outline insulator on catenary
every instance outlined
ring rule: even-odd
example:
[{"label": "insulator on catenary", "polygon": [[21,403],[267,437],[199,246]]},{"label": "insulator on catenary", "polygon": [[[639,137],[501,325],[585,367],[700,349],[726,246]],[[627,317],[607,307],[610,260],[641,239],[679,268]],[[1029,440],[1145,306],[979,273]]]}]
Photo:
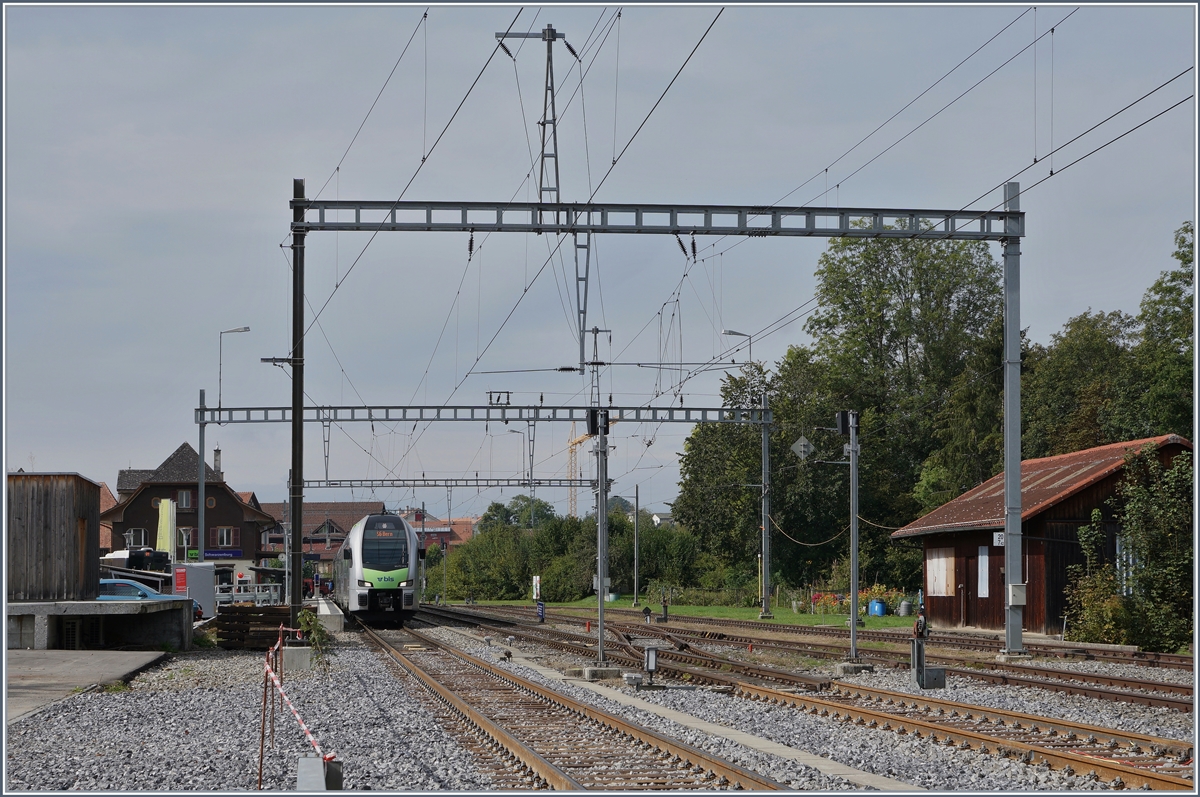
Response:
[{"label": "insulator on catenary", "polygon": [[512,59],[515,61],[515,58],[509,49],[505,45],[502,40],[499,43],[500,48]]},{"label": "insulator on catenary", "polygon": [[564,44],[573,57],[579,60],[579,56],[571,45],[564,38]]},{"label": "insulator on catenary", "polygon": [[694,233],[691,238],[691,248],[692,258],[694,262],[697,260],[697,248],[695,240]]},{"label": "insulator on catenary", "polygon": [[680,247],[683,254],[687,257],[687,249],[680,237],[675,233],[675,237]]},{"label": "insulator on catenary", "polygon": [[468,254],[469,258],[473,256],[474,244],[473,231],[469,237],[468,246]]}]

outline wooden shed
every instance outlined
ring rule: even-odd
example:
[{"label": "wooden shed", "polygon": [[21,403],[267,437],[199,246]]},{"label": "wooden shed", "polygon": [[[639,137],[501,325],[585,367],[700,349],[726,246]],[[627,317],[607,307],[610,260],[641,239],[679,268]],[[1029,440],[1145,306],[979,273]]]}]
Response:
[{"label": "wooden shed", "polygon": [[18,472],[7,474],[7,598],[8,602],[31,601],[75,601],[96,599],[99,587],[100,484],[74,473],[33,473]]},{"label": "wooden shed", "polygon": [[[1125,453],[1152,443],[1164,465],[1193,444],[1174,434],[1108,445],[1052,457],[1022,461],[1021,471],[1022,509],[1022,581],[1027,585],[1023,624],[1025,632],[1062,634],[1068,566],[1085,563],[1076,529],[1091,522],[1092,509],[1102,510],[1108,537],[1106,555],[1111,562],[1119,559],[1118,527],[1107,501],[1115,492],[1123,471]],[[1003,472],[890,535],[894,538],[922,537],[924,552],[924,590],[927,616],[934,627],[966,626],[987,629],[1005,628],[1004,484]]]}]

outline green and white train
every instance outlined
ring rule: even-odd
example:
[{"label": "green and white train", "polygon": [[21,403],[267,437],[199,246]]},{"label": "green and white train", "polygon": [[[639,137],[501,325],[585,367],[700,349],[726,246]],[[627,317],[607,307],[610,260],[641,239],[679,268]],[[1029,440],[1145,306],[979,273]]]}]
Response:
[{"label": "green and white train", "polygon": [[415,529],[400,516],[391,514],[365,516],[351,528],[336,555],[334,569],[334,600],[345,613],[360,615],[395,612],[401,621],[408,619],[416,611],[418,600],[419,561],[423,556]]}]

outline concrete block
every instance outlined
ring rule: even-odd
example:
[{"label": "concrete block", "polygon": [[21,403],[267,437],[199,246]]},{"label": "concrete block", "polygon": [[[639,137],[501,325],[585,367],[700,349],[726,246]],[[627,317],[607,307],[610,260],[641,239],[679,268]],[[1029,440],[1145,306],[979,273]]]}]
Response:
[{"label": "concrete block", "polygon": [[865,672],[874,672],[874,666],[870,664],[855,662],[838,662],[834,668],[836,676],[843,676],[858,675]]},{"label": "concrete block", "polygon": [[326,630],[331,633],[337,633],[344,630],[344,617],[339,607],[331,601],[326,599],[319,599],[318,604],[318,619]]},{"label": "concrete block", "polygon": [[301,755],[298,760],[297,777],[297,792],[326,791],[325,781],[324,764],[320,757],[313,755]]},{"label": "concrete block", "polygon": [[312,667],[311,648],[307,647],[291,647],[285,646],[283,649],[283,667],[286,678],[286,672],[305,671],[310,671]]},{"label": "concrete block", "polygon": [[583,670],[583,679],[590,681],[605,679],[613,679],[621,677],[621,672],[619,668],[597,667],[585,667]]}]

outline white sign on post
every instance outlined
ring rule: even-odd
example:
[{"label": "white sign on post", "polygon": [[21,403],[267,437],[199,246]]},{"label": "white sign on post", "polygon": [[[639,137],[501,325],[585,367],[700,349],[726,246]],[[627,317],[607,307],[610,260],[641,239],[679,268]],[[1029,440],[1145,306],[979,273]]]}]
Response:
[{"label": "white sign on post", "polygon": [[993,539],[993,545],[999,547],[1005,547],[1005,532],[994,532]]},{"label": "white sign on post", "polygon": [[806,438],[802,436],[791,446],[791,450],[801,459],[804,460],[813,453],[814,449],[812,445]]},{"label": "white sign on post", "polygon": [[540,600],[541,597],[540,592],[540,575],[533,575],[533,600]]}]

